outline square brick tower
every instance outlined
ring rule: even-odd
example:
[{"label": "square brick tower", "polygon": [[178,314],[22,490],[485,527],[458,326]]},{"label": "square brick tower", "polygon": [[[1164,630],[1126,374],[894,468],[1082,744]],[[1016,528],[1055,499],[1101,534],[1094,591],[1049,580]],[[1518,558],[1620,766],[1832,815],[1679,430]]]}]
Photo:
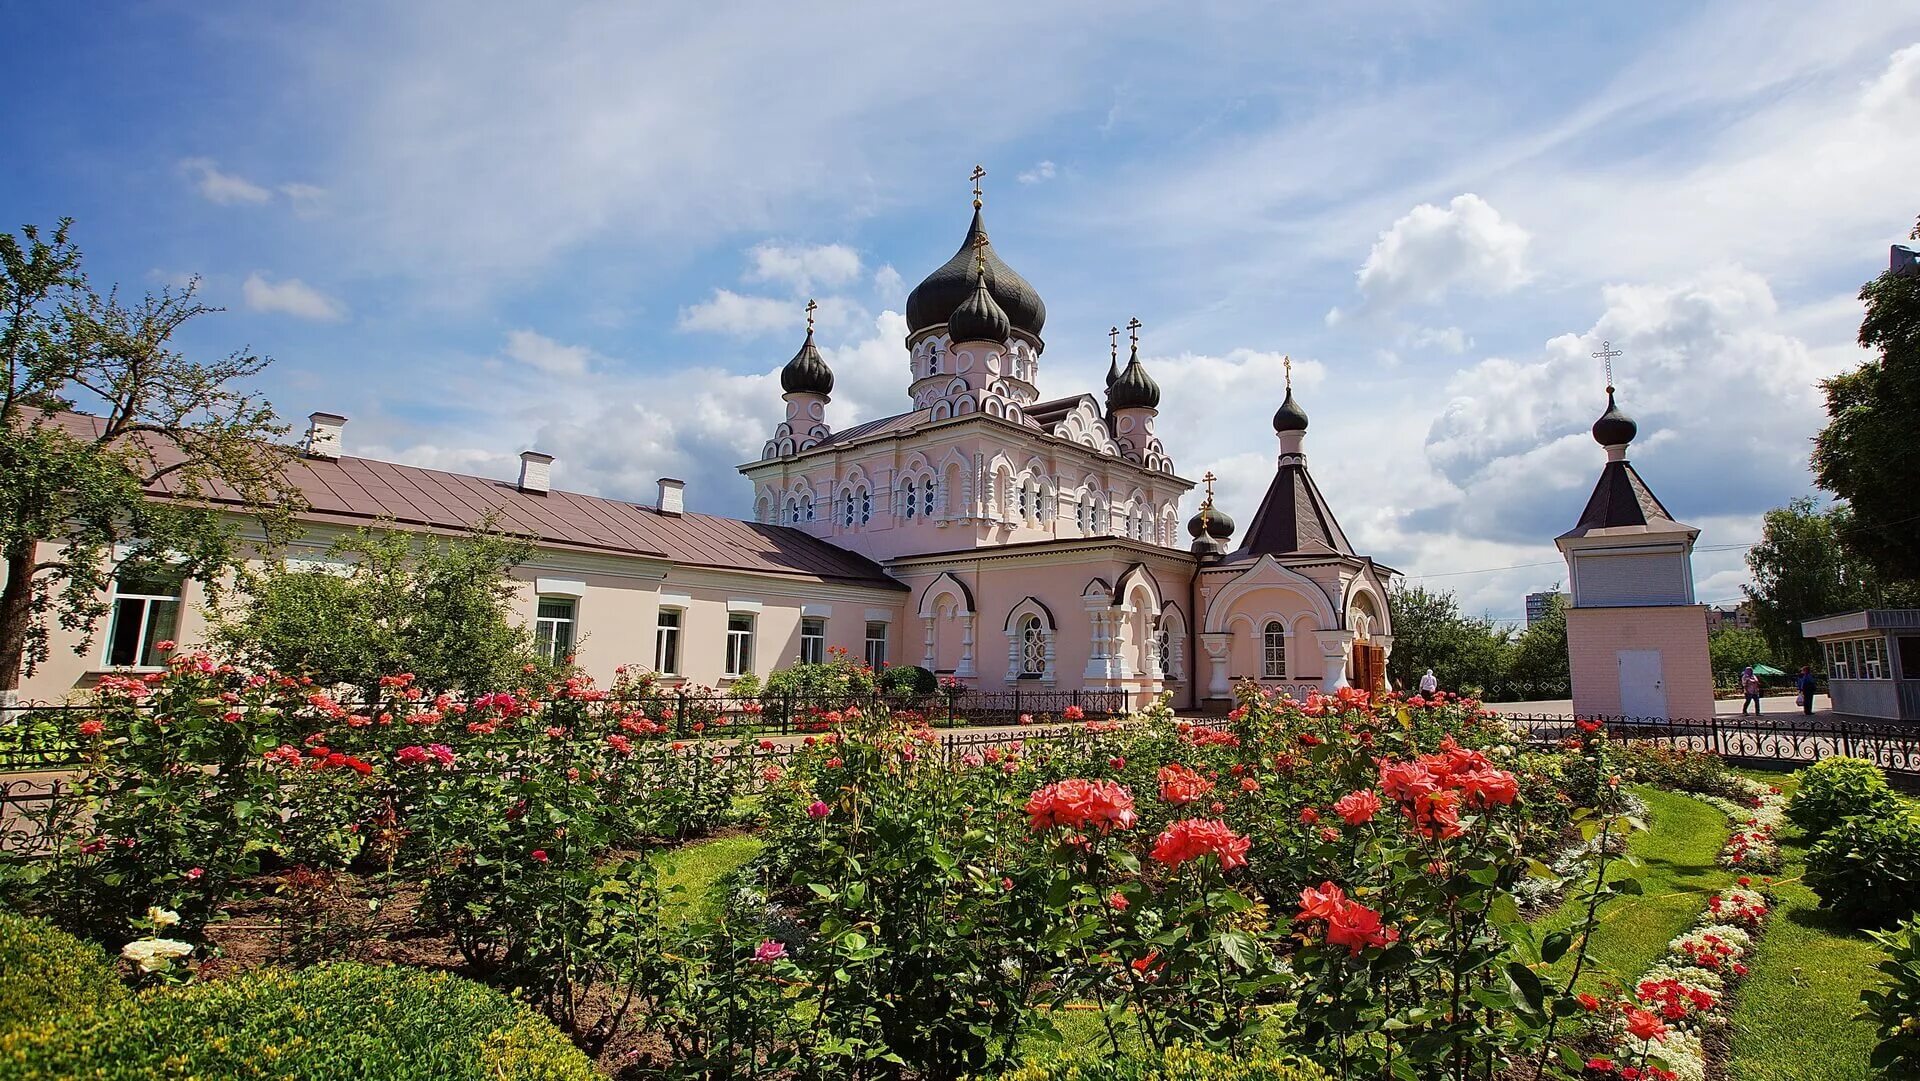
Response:
[{"label": "square brick tower", "polygon": [[1700,530],[1674,520],[1626,458],[1638,426],[1618,408],[1609,385],[1607,410],[1593,426],[1594,439],[1606,450],[1607,462],[1577,526],[1555,540],[1568,565],[1572,602],[1566,614],[1574,710],[1577,715],[1706,720],[1714,715],[1714,699],[1704,606],[1695,602],[1690,556]]}]

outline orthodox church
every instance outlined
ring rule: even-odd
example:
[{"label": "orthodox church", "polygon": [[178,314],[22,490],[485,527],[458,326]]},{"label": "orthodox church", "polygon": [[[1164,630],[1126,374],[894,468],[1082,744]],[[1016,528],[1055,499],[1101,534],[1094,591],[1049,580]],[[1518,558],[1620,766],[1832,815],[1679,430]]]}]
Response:
[{"label": "orthodox church", "polygon": [[893,657],[985,689],[1123,690],[1147,699],[1167,688],[1185,709],[1224,704],[1237,680],[1250,678],[1297,694],[1355,684],[1381,687],[1392,640],[1385,589],[1392,570],[1355,551],[1309,471],[1304,446],[1309,420],[1288,382],[1272,423],[1278,444],[1275,477],[1237,543],[1233,518],[1208,496],[1182,531],[1175,508],[1195,482],[1181,476],[1155,422],[1162,392],[1139,357],[1138,320],[1129,321],[1129,360],[1118,360],[1119,327],[1110,328],[1110,361],[1103,392],[1043,397],[1040,385],[1047,308],[1037,290],[1005,262],[988,237],[976,168],[972,220],[957,251],[906,297],[906,411],[836,431],[831,421],[833,374],[813,340],[810,302],[807,336],[781,374],[787,416],[766,441],[759,460],[739,467],[754,485],[756,521],[794,529],[873,560],[909,592]]}]

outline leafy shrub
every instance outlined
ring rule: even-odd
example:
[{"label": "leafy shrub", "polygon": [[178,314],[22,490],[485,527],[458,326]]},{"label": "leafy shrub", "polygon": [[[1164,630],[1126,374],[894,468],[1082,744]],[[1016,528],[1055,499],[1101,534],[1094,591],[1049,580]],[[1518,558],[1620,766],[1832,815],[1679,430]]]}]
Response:
[{"label": "leafy shrub", "polygon": [[1801,772],[1799,789],[1787,808],[1788,818],[1813,840],[1826,833],[1847,818],[1858,815],[1881,815],[1890,813],[1897,807],[1898,801],[1878,766],[1865,760],[1836,756],[1822,759]]},{"label": "leafy shrub", "polygon": [[101,949],[37,920],[0,914],[0,1032],[55,1015],[81,1015],[105,1008],[129,997],[111,962]]},{"label": "leafy shrub", "polygon": [[1890,979],[1890,986],[1868,988],[1862,992],[1860,1018],[1877,1023],[1880,1040],[1871,1057],[1870,1064],[1891,1076],[1920,1074],[1920,919],[1912,919],[1893,932],[1871,934],[1890,954],[1875,967]]},{"label": "leafy shrub", "polygon": [[1001,1081],[1320,1081],[1329,1075],[1310,1063],[1291,1063],[1260,1054],[1233,1056],[1177,1045],[1157,1055],[1114,1057],[1105,1053],[1074,1053],[1033,1060],[1001,1076]]},{"label": "leafy shrub", "polygon": [[1844,819],[1807,853],[1805,882],[1821,899],[1822,904],[1856,924],[1873,925],[1899,920],[1914,912],[1920,901],[1920,812],[1899,808],[1885,814],[1865,815]]},{"label": "leafy shrub", "polygon": [[597,1081],[593,1065],[552,1025],[499,992],[451,975],[342,963],[296,971],[262,970],[229,980],[151,991],[86,1020],[46,1021],[0,1037],[0,1077],[83,1076],[100,1080],[256,1076],[271,1062],[273,1075],[315,1081],[496,1081]]},{"label": "leafy shrub", "polygon": [[1738,778],[1717,754],[1652,742],[1631,740],[1613,745],[1613,768],[1628,780],[1681,791],[1726,796],[1736,793]]},{"label": "leafy shrub", "polygon": [[921,696],[933,694],[938,688],[938,678],[929,670],[920,666],[904,665],[887,667],[881,675],[882,690],[891,695],[908,696]]}]

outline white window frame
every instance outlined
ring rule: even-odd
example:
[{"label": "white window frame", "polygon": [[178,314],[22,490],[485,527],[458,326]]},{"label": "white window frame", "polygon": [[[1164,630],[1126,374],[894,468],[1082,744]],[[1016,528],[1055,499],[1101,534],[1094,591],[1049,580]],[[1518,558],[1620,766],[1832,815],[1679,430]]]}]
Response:
[{"label": "white window frame", "polygon": [[[543,595],[536,595],[534,629],[536,651],[551,664],[565,663],[567,657],[572,655],[577,638],[578,616],[578,598],[570,595]],[[565,617],[541,615],[541,607],[548,604],[566,604],[568,613]],[[564,650],[557,649],[558,638],[557,631],[563,623],[567,629]]]},{"label": "white window frame", "polygon": [[[173,631],[166,637],[170,638],[178,634],[185,589],[185,580],[177,581],[173,595],[121,591],[121,577],[116,574],[109,606],[109,625],[102,653],[102,665],[112,668],[157,669],[165,667],[165,658],[156,656],[141,664],[142,656],[148,652],[152,618],[157,604],[170,603],[175,605],[173,613]],[[112,652],[118,639],[122,601],[138,603],[139,611],[134,661],[127,663],[115,663]]]},{"label": "white window frame", "polygon": [[[885,666],[888,642],[890,637],[890,624],[884,621],[868,620],[865,626],[865,650],[864,657],[867,664],[877,671]],[[879,633],[876,637],[876,627]]]},{"label": "white window frame", "polygon": [[1266,622],[1262,631],[1262,678],[1271,679],[1287,679],[1286,631],[1283,624],[1275,620]]},{"label": "white window frame", "polygon": [[729,612],[727,625],[724,675],[728,678],[737,678],[753,673],[753,643],[756,627],[756,617],[750,612]]},{"label": "white window frame", "polygon": [[808,664],[823,664],[826,658],[826,618],[817,616],[803,616],[800,625],[800,662]]},{"label": "white window frame", "polygon": [[655,672],[661,675],[678,675],[682,659],[682,644],[686,612],[684,608],[664,606],[659,609],[656,625]]}]

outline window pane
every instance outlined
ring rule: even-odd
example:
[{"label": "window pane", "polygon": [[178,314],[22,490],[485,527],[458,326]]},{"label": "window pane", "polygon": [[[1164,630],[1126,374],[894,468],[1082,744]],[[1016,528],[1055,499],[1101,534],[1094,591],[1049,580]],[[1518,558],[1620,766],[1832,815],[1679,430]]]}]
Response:
[{"label": "window pane", "polygon": [[111,666],[130,666],[138,663],[140,641],[143,621],[147,602],[141,600],[122,599],[115,601],[108,639],[107,664]]},{"label": "window pane", "polygon": [[575,601],[569,598],[543,598],[538,601],[537,617],[544,618],[573,619]]}]

